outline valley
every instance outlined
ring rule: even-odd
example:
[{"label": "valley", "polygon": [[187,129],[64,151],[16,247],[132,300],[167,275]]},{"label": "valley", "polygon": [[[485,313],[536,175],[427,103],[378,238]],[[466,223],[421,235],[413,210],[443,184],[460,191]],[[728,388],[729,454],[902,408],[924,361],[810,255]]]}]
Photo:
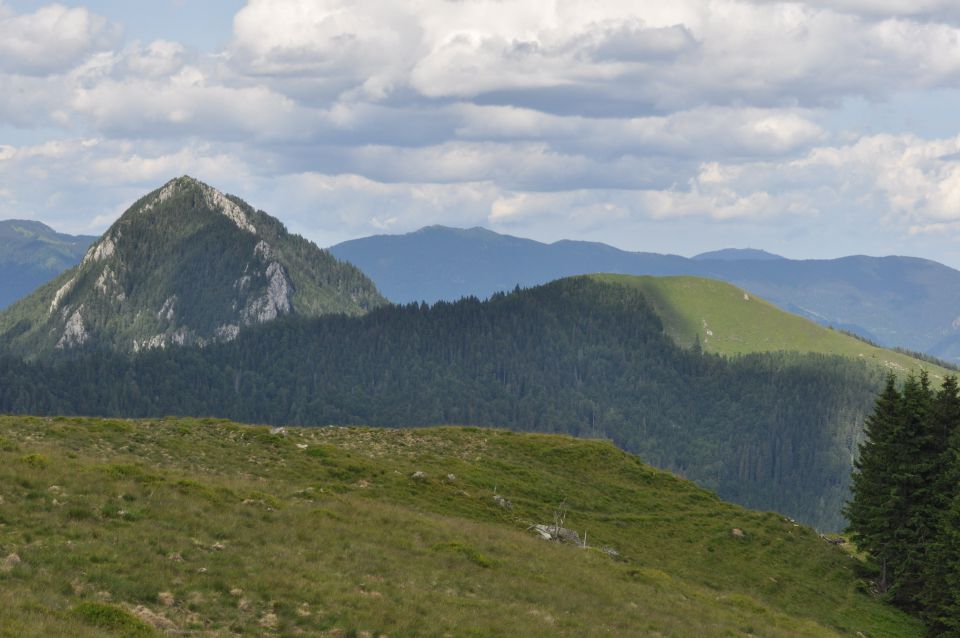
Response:
[{"label": "valley", "polygon": [[[955,372],[948,364],[887,349],[780,309],[745,289],[702,277],[593,274],[451,302],[390,304],[361,271],[287,231],[279,221],[190,177],[181,177],[140,199],[88,250],[80,263],[0,313],[0,415],[0,448],[11,455],[0,529],[0,550],[9,552],[0,578],[13,586],[5,605],[18,635],[112,632],[120,635],[248,633],[411,634],[414,626],[456,627],[464,598],[480,621],[476,635],[511,635],[504,627],[522,627],[525,635],[603,635],[641,625],[660,635],[763,630],[764,635],[840,635],[851,630],[913,636],[915,623],[872,598],[870,566],[817,535],[844,530],[853,466],[876,395],[889,375],[902,382],[923,373],[937,386]],[[554,518],[583,529],[586,547],[538,540],[531,529]],[[802,594],[806,573],[831,574],[831,603]],[[126,576],[110,575],[109,565],[127,565],[138,542],[157,554]],[[320,547],[351,547],[379,547],[376,565],[352,551],[327,556]],[[277,567],[287,582],[252,575],[261,560]],[[745,253],[727,251],[698,261],[735,264]],[[531,578],[564,586],[531,596]],[[337,574],[310,586],[305,568]],[[570,596],[585,581],[591,594],[573,605]],[[457,564],[456,581],[440,582],[436,574]],[[779,264],[777,256],[748,254],[750,261]],[[577,574],[558,553],[573,551]],[[297,539],[295,555],[283,542]],[[504,626],[503,609],[516,612]]]}]

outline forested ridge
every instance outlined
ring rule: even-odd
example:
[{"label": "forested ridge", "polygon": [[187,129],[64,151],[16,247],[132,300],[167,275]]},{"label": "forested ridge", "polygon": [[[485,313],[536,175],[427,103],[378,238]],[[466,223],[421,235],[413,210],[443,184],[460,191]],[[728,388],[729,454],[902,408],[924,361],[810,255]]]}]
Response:
[{"label": "forested ridge", "polygon": [[679,347],[665,336],[660,320],[639,291],[582,277],[499,295],[485,302],[470,298],[458,302],[383,307],[361,317],[330,316],[313,319],[289,319],[253,329],[228,344],[154,351],[134,357],[88,350],[66,359],[30,364],[11,356],[0,359],[0,412],[124,416],[188,415],[225,417],[247,422],[312,425],[355,424],[402,427],[436,424],[469,424],[607,438],[653,464],[674,471],[749,507],[774,509],[827,530],[843,528],[842,505],[849,495],[850,469],[862,423],[883,383],[882,373],[858,361],[823,355],[760,354],[726,358]]}]

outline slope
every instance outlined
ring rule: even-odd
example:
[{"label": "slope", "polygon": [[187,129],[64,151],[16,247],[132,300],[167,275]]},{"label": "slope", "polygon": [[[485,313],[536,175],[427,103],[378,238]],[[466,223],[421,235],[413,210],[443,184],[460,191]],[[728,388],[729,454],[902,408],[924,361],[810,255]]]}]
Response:
[{"label": "slope", "polygon": [[192,178],[182,176],[134,203],[86,254],[80,264],[0,314],[0,342],[13,352],[36,356],[85,348],[108,348],[126,352],[188,344],[200,344],[233,339],[242,328],[289,315],[315,316],[327,313],[360,314],[384,302],[371,282],[353,266],[340,262],[301,237],[290,235],[279,221]]},{"label": "slope", "polygon": [[[86,636],[216,635],[565,636],[654,635],[667,637],[741,635],[825,637],[859,635],[902,637],[921,635],[918,623],[871,598],[849,555],[778,515],[745,511],[666,473],[652,469],[606,443],[478,429],[384,430],[333,428],[277,431],[210,420],[116,421],[0,417],[0,517],[0,635],[24,637],[57,635]],[[587,547],[539,540],[528,528],[532,523],[553,523],[556,514],[587,538]]]},{"label": "slope", "polygon": [[550,244],[499,234],[479,228],[465,230],[433,226],[407,235],[375,236],[346,242],[330,248],[332,253],[357,265],[375,281],[384,295],[395,302],[451,300],[470,295],[484,298],[497,291],[541,284],[562,277],[600,272],[646,275],[692,275],[728,281],[787,310],[825,324],[852,331],[887,346],[899,346],[952,360],[960,360],[960,272],[941,264],[918,258],[856,256],[825,260],[756,259],[757,253],[721,251],[691,259],[674,255],[623,251],[601,243],[562,241]]},{"label": "slope", "polygon": [[0,220],[0,309],[4,308],[79,262],[84,253],[96,238],[88,236],[75,236],[59,233],[39,222],[26,220]]},{"label": "slope", "polygon": [[452,304],[388,306],[357,318],[337,316],[275,322],[250,330],[230,343],[143,353],[135,358],[93,352],[69,361],[29,364],[0,356],[0,413],[142,416],[203,414],[276,425],[364,424],[397,427],[451,423],[485,425],[606,438],[657,466],[675,471],[741,505],[777,510],[826,530],[842,529],[851,465],[864,420],[883,381],[884,371],[861,360],[829,355],[782,352],[751,354],[730,358],[679,347],[665,332],[663,322],[641,289],[579,277],[480,301],[471,298]]},{"label": "slope", "polygon": [[876,365],[901,377],[927,370],[932,380],[937,381],[957,372],[892,350],[877,347],[858,339],[781,310],[768,302],[732,285],[719,281],[695,277],[643,277],[604,274],[592,276],[599,281],[632,287],[643,292],[662,319],[666,331],[680,346],[691,347],[696,341],[707,351],[729,356],[751,353],[776,351],[807,352],[843,356]]}]

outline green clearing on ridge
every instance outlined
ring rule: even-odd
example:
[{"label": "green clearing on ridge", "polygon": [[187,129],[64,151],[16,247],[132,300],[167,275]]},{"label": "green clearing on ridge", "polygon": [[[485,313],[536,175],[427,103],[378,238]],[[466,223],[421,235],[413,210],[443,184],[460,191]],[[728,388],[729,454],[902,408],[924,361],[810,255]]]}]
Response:
[{"label": "green clearing on ridge", "polygon": [[838,331],[823,327],[805,318],[786,312],[746,291],[725,282],[690,276],[662,277],[600,274],[591,276],[599,281],[632,287],[642,291],[663,321],[667,334],[682,346],[690,347],[698,340],[705,351],[731,356],[753,353],[780,351],[837,355],[861,360],[893,372],[900,378],[926,368],[931,379],[939,385],[944,377],[956,373],[936,365],[893,350],[877,347]]}]

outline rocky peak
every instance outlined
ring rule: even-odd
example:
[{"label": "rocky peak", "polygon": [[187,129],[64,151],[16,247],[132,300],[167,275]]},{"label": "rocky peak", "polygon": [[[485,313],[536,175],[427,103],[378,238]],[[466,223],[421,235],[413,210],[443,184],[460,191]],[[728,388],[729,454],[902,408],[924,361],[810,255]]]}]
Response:
[{"label": "rocky peak", "polygon": [[139,213],[147,213],[178,194],[192,190],[199,190],[207,207],[224,215],[234,223],[240,229],[255,235],[258,231],[242,208],[220,191],[188,175],[171,180],[158,190],[152,198],[143,203]]},{"label": "rocky peak", "polygon": [[133,352],[184,345],[200,345],[233,339],[246,327],[290,315],[313,316],[333,312],[357,315],[385,302],[370,281],[354,267],[339,261],[301,237],[290,235],[279,221],[191,177],[185,176],[173,179],[134,203],[88,251],[79,265],[0,315],[0,344],[6,340],[19,353],[61,352],[83,347],[108,347]]}]

